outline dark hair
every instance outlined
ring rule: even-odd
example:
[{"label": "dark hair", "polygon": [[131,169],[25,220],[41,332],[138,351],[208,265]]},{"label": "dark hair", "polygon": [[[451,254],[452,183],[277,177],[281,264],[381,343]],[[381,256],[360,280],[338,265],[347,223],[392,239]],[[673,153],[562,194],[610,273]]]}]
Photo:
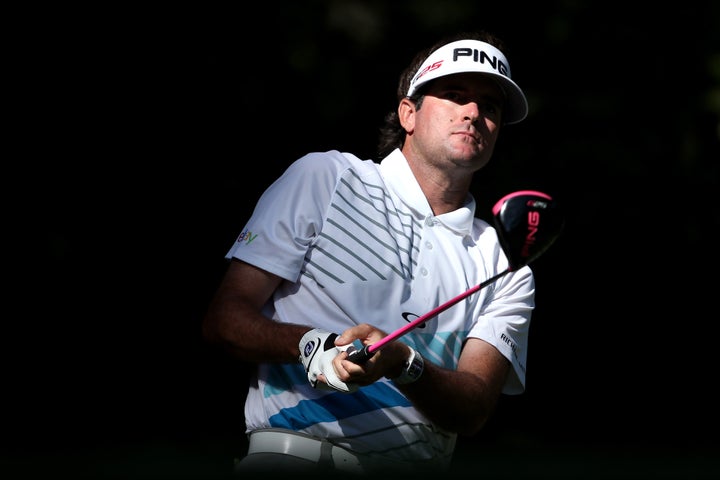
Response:
[{"label": "dark hair", "polygon": [[[493,34],[486,31],[478,31],[476,32],[462,32],[445,37],[431,46],[420,51],[414,56],[410,64],[400,74],[396,95],[398,104],[406,96],[412,79],[422,64],[432,52],[445,45],[454,41],[469,39],[482,41],[492,45],[504,52],[503,42]],[[397,148],[402,148],[407,134],[400,123],[396,107],[385,116],[383,125],[381,126],[378,147],[378,153],[380,160]],[[411,98],[416,104],[416,110],[422,108],[423,92],[427,87],[427,83]]]}]

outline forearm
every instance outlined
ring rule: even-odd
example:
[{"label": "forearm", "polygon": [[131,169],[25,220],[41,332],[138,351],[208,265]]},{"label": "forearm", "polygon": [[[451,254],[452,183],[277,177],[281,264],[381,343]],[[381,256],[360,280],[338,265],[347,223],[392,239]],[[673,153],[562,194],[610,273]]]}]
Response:
[{"label": "forearm", "polygon": [[244,361],[255,362],[268,362],[287,363],[298,362],[299,354],[299,339],[312,327],[277,322],[265,317],[251,308],[243,307],[236,304],[232,306],[220,302],[211,306],[203,321],[203,334],[206,340],[212,343],[217,344],[234,356]]},{"label": "forearm", "polygon": [[471,373],[444,369],[432,364],[426,360],[423,373],[418,380],[412,383],[398,386],[405,395],[412,401],[413,405],[439,427],[463,435],[474,435],[483,427],[495,408],[500,392],[483,381],[481,377]]}]

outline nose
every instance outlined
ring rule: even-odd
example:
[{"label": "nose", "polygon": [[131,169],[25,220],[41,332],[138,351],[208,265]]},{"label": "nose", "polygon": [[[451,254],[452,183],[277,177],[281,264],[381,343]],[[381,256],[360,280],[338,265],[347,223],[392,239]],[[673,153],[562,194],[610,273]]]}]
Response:
[{"label": "nose", "polygon": [[466,110],[464,117],[465,120],[470,120],[474,124],[480,117],[480,110],[476,102],[470,102],[465,105]]}]

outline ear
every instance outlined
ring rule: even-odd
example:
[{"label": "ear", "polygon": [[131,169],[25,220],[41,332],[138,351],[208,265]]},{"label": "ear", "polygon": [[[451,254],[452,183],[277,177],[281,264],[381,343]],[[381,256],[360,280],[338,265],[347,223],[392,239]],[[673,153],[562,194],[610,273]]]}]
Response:
[{"label": "ear", "polygon": [[415,113],[416,115],[415,103],[410,100],[406,98],[403,98],[398,106],[398,115],[399,121],[401,125],[407,133],[412,133],[414,129],[415,121]]}]

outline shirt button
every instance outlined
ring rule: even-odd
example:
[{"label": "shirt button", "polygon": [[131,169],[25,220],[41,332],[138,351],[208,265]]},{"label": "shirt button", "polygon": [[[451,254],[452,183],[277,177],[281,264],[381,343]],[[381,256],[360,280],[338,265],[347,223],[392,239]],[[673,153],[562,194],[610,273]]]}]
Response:
[{"label": "shirt button", "polygon": [[420,271],[423,276],[427,276],[428,272],[426,268],[424,267],[422,267]]},{"label": "shirt button", "polygon": [[428,217],[425,222],[426,226],[431,227],[434,225],[434,221],[432,217]]},{"label": "shirt button", "polygon": [[432,243],[428,241],[425,244],[426,248],[429,250],[431,250],[433,247]]}]

